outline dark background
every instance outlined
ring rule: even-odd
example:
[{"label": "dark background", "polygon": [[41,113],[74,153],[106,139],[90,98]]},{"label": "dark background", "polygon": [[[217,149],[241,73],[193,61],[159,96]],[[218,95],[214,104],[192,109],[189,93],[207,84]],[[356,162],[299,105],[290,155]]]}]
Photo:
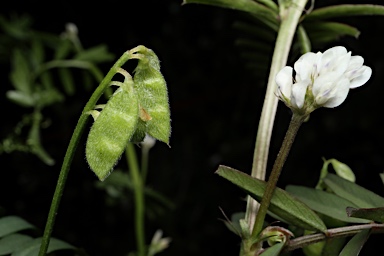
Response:
[{"label": "dark background", "polygon": [[[147,242],[157,228],[173,239],[170,247],[162,255],[238,255],[240,240],[223,226],[220,206],[230,217],[232,213],[245,210],[244,193],[213,173],[220,163],[250,173],[255,137],[265,91],[266,73],[246,68],[246,63],[235,43],[238,33],[232,26],[235,21],[246,19],[242,13],[203,5],[181,5],[181,0],[145,1],[111,1],[84,3],[80,1],[9,1],[0,11],[2,15],[29,14],[34,20],[33,29],[59,34],[64,30],[65,23],[72,22],[78,26],[80,40],[85,48],[104,43],[117,58],[125,51],[141,44],[153,49],[161,60],[163,74],[168,84],[172,122],[171,148],[158,142],[151,151],[149,169],[148,186],[162,193],[174,202],[175,207],[147,220]],[[355,17],[342,20],[358,27],[362,33],[358,39],[346,38],[319,50],[323,51],[333,45],[344,45],[355,55],[364,56],[365,64],[373,68],[373,76],[366,85],[351,92],[347,99],[340,107],[333,109],[320,109],[313,113],[309,122],[301,128],[279,182],[280,188],[290,184],[312,186],[316,184],[322,164],[322,158],[335,158],[348,164],[355,172],[359,184],[383,196],[383,187],[379,177],[384,165],[382,121],[383,69],[384,17]],[[70,172],[53,235],[84,249],[90,255],[124,255],[135,248],[133,228],[133,209],[131,196],[124,202],[108,204],[105,192],[95,188],[96,177],[89,169],[84,158],[84,147],[80,146]],[[40,228],[42,233],[59,172],[62,158],[79,115],[90,94],[72,96],[45,112],[53,124],[41,133],[44,146],[57,161],[56,166],[48,167],[33,155],[19,153],[1,154],[0,203],[4,215],[18,215]],[[24,109],[8,103],[4,94],[9,89],[8,68],[3,64],[0,106],[2,110],[2,126],[17,121]],[[284,105],[280,103],[277,115],[270,153],[269,168],[276,155],[289,121],[290,113]],[[369,251],[378,245],[378,236],[373,236],[362,254],[369,255]],[[319,1],[324,6],[349,1]],[[106,73],[113,62],[100,67]],[[377,4],[382,1],[368,1]],[[125,167],[123,161],[118,166]]]}]

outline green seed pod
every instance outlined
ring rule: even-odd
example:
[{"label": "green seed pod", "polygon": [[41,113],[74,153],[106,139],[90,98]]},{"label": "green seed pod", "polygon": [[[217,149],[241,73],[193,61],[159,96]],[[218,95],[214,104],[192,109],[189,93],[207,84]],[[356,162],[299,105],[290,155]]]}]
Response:
[{"label": "green seed pod", "polygon": [[168,144],[171,131],[170,118],[170,112],[168,100],[168,95],[166,83],[164,78],[160,71],[159,59],[153,51],[143,46],[139,46],[134,49],[137,52],[138,64],[134,72],[134,87],[139,99],[140,106],[138,126],[135,137],[143,139],[146,133],[155,138]]},{"label": "green seed pod", "polygon": [[90,167],[102,182],[108,176],[124,151],[127,144],[133,135],[137,127],[139,112],[139,104],[137,95],[134,90],[132,79],[129,74],[125,74],[125,79],[123,83],[119,82],[113,82],[114,85],[120,85],[120,87],[116,90],[98,116],[91,128],[86,145],[86,158]]}]

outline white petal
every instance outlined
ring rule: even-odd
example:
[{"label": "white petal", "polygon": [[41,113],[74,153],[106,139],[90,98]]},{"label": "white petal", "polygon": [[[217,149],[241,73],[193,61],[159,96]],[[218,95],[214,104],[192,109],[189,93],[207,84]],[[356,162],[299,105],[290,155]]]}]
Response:
[{"label": "white petal", "polygon": [[359,74],[360,75],[353,78],[352,79],[350,83],[350,87],[351,89],[354,88],[364,85],[370,78],[372,74],[372,70],[371,68],[367,66],[363,66],[358,72]]},{"label": "white petal", "polygon": [[308,52],[300,57],[298,61],[295,62],[294,67],[296,74],[296,81],[299,82],[304,80],[311,79],[312,75],[317,71],[317,61],[319,57],[318,55],[312,52]]},{"label": "white petal", "polygon": [[277,86],[276,92],[279,97],[279,98],[283,99],[284,97],[290,99],[291,95],[292,86],[293,82],[292,79],[293,68],[288,66],[287,66],[280,70],[277,75],[275,79]]},{"label": "white petal", "polygon": [[338,72],[340,75],[346,71],[348,67],[350,60],[351,56],[351,52],[347,52],[345,48],[343,47],[335,47],[330,49],[325,52],[324,53],[320,61],[320,65],[319,74],[321,75],[330,72]]},{"label": "white petal", "polygon": [[332,90],[332,87],[341,77],[338,73],[334,72],[328,72],[328,73],[321,75],[315,80],[313,85],[312,92],[315,97],[318,95],[322,95],[326,92],[328,91],[328,92]]},{"label": "white petal", "polygon": [[300,109],[303,107],[305,99],[307,89],[309,84],[310,84],[311,80],[308,79],[294,84],[293,83],[292,92],[291,103],[294,107],[295,106]]},{"label": "white petal", "polygon": [[348,69],[348,71],[360,69],[363,66],[364,60],[361,56],[352,56],[349,63],[347,71]]},{"label": "white petal", "polygon": [[334,90],[330,93],[329,98],[323,106],[323,107],[332,108],[336,107],[343,103],[348,95],[349,89],[350,84],[348,79],[346,78],[344,78],[338,81],[338,82],[333,89]]}]

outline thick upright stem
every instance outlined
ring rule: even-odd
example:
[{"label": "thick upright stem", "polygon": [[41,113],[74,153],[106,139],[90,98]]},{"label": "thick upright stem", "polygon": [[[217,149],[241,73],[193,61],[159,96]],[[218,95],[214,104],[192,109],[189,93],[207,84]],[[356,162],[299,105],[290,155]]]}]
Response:
[{"label": "thick upright stem", "polygon": [[[278,100],[275,94],[275,78],[277,74],[286,64],[289,53],[298,22],[307,0],[294,0],[292,1],[286,1],[286,6],[280,6],[280,14],[281,22],[276,41],[268,82],[264,103],[259,123],[255,146],[251,176],[264,180],[265,176],[272,131]],[[255,220],[259,205],[255,200],[248,196],[246,212],[246,220],[252,232],[252,227],[254,226]]]},{"label": "thick upright stem", "polygon": [[146,256],[145,249],[145,235],[144,228],[145,228],[144,215],[145,211],[144,206],[144,196],[143,181],[141,176],[136,154],[133,143],[128,143],[126,151],[127,163],[128,161],[130,175],[132,180],[134,189],[135,211],[135,228],[137,248],[137,256]]}]

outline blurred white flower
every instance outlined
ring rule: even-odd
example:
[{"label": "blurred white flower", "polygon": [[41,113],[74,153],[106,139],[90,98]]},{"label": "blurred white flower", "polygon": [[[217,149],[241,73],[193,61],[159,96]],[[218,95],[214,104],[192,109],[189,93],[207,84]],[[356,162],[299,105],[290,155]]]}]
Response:
[{"label": "blurred white flower", "polygon": [[163,251],[167,248],[168,248],[171,241],[171,238],[167,237],[163,237],[162,238],[163,234],[162,230],[157,230],[154,235],[152,239],[151,243],[148,250],[148,256],[152,256]]},{"label": "blurred white flower", "polygon": [[347,52],[346,48],[341,46],[337,46],[327,50],[323,53],[319,52],[317,53],[309,52],[301,56],[294,64],[295,76],[293,80],[293,68],[288,66],[279,71],[276,77],[276,81],[277,87],[276,92],[278,97],[289,107],[293,110],[302,114],[308,114],[317,108],[322,107],[333,108],[339,106],[347,97],[349,90],[363,85],[368,81],[371,76],[372,72],[371,68],[363,65],[364,59],[360,56],[351,56],[351,52]]},{"label": "blurred white flower", "polygon": [[143,141],[139,143],[141,144],[140,145],[143,149],[148,150],[152,148],[155,144],[156,143],[156,139],[147,134],[146,134]]}]

